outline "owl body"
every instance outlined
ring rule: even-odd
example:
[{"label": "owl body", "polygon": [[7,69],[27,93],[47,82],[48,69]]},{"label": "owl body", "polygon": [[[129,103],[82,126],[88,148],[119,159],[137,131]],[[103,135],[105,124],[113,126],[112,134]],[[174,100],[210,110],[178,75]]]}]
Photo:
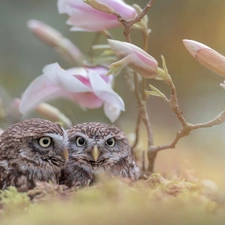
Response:
[{"label": "owl body", "polygon": [[75,125],[67,131],[69,142],[68,148],[69,154],[69,160],[64,170],[63,170],[61,182],[69,187],[74,186],[86,186],[94,182],[96,173],[106,172],[116,176],[128,177],[135,181],[139,178],[140,172],[132,157],[131,148],[125,135],[120,129],[114,126],[106,124],[93,122]]},{"label": "owl body", "polygon": [[60,125],[53,123],[49,121],[35,118],[36,119],[28,119],[15,124],[10,127],[0,135],[0,188],[4,189],[10,186],[15,186],[20,191],[26,191],[35,187],[35,183],[38,181],[43,181],[47,182],[58,183],[62,168],[65,166],[68,155],[67,147],[68,141],[66,132],[62,129]]}]

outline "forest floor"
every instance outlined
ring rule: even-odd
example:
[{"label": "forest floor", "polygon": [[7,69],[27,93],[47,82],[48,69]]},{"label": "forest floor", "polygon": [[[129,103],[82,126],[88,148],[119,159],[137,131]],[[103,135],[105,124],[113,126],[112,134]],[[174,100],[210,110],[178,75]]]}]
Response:
[{"label": "forest floor", "polygon": [[64,224],[68,225],[77,224],[81,225],[92,224],[106,225],[107,224],[161,224],[169,224],[173,225],[178,224],[225,224],[225,194],[218,190],[217,186],[212,180],[200,180],[193,176],[192,172],[187,170],[183,178],[179,177],[167,179],[159,174],[155,173],[150,176],[133,183],[127,179],[103,177],[101,175],[97,184],[92,186],[77,190],[75,189],[68,189],[67,187],[45,183],[38,183],[36,188],[26,193],[20,193],[13,187],[0,193],[0,200],[1,206],[0,217],[1,225],[8,225],[12,224],[21,225],[34,225],[38,224],[47,225]]}]

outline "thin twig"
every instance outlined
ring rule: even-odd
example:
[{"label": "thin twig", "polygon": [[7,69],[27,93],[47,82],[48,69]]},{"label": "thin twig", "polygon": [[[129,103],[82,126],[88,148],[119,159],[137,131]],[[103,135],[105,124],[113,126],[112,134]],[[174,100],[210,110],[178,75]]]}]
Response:
[{"label": "thin twig", "polygon": [[[127,73],[129,74],[125,75],[125,79],[127,80],[127,84],[131,92],[132,90],[135,94],[137,100],[139,97],[139,91],[138,80],[136,80],[133,69],[132,71],[130,71],[128,69]],[[139,141],[139,132],[141,121],[141,116],[139,110],[138,113],[138,118],[136,123],[135,132],[135,140],[131,148],[132,155],[133,155],[135,160],[137,160],[137,155],[136,155],[134,150],[136,147]],[[133,79],[131,77],[132,75]]]},{"label": "thin twig", "polygon": [[136,121],[135,136],[135,140],[132,146],[131,150],[134,155],[134,150],[136,147],[138,143],[139,139],[139,132],[141,120],[140,112],[138,115],[137,123]]},{"label": "thin twig", "polygon": [[145,151],[142,151],[142,171],[145,171],[145,160],[146,162],[145,157]]},{"label": "thin twig", "polygon": [[146,32],[142,32],[143,36],[143,50],[147,52],[148,48],[148,41],[149,33],[145,31]]},{"label": "thin twig", "polygon": [[[139,115],[138,117],[142,118],[141,119],[137,121],[137,127],[136,127],[138,134],[136,132],[136,140],[139,136],[139,129],[141,120],[142,120],[145,126],[147,131],[148,143],[148,148],[153,145],[153,134],[150,121],[148,115],[146,103],[143,99],[141,94],[140,93],[138,79],[137,73],[134,70],[134,76],[135,90],[135,94],[137,101],[139,109]],[[145,165],[142,165],[142,167],[145,167]],[[135,142],[138,141],[137,139]]]},{"label": "thin twig", "polygon": [[165,101],[168,103],[172,110],[175,114],[182,125],[182,128],[180,132],[178,132],[175,138],[171,144],[169,144],[161,146],[150,146],[148,152],[148,159],[149,163],[148,170],[149,172],[153,172],[155,160],[157,156],[158,151],[165,149],[174,148],[175,148],[175,146],[181,137],[187,136],[190,133],[191,129],[191,125],[187,123],[179,107],[176,88],[174,84],[170,75],[168,74],[167,73],[167,78],[165,81],[169,86],[171,90],[171,96],[169,100],[170,101]]},{"label": "thin twig", "polygon": [[146,103],[147,102],[143,101],[142,95],[140,94],[138,80],[137,74],[134,70],[134,74],[135,90],[135,94],[137,99],[139,110],[140,115],[145,125],[147,130],[148,140],[148,146],[149,146],[153,145],[153,136],[150,121],[149,123],[149,119],[147,111]]},{"label": "thin twig", "polygon": [[225,110],[223,111],[217,116],[213,119],[209,121],[204,123],[200,123],[193,125],[192,126],[193,129],[206,128],[216,125],[218,125],[224,122],[225,122]]},{"label": "thin twig", "polygon": [[170,86],[171,90],[171,97],[169,101],[169,104],[171,108],[176,115],[179,120],[181,123],[183,127],[187,126],[187,123],[184,117],[182,112],[179,108],[177,96],[177,93],[176,88],[174,84],[170,75],[168,74],[167,74],[169,79],[165,82]]},{"label": "thin twig", "polygon": [[139,14],[134,18],[130,20],[126,20],[119,15],[120,14],[115,13],[113,14],[117,16],[119,22],[123,25],[124,29],[124,33],[125,37],[128,42],[131,42],[130,35],[131,29],[132,31],[132,26],[136,23],[141,21],[141,20],[148,12],[148,11],[152,5],[154,1],[155,0],[150,0],[146,5],[143,10],[142,10],[140,14]]},{"label": "thin twig", "polygon": [[203,123],[193,124],[187,123],[187,125],[181,129],[182,130],[178,132],[175,138],[171,144],[168,144],[160,146],[151,146],[150,151],[154,154],[159,151],[162,150],[175,148],[176,145],[181,138],[189,135],[191,131],[202,128],[207,128],[211,127],[215,125],[218,125],[224,122],[225,122],[225,110],[222,112],[217,116],[213,119],[207,122]]},{"label": "thin twig", "polygon": [[177,96],[177,92],[174,84],[170,76],[169,75],[169,80],[167,80],[167,84],[170,86],[171,90],[171,97],[169,101],[167,101],[172,110],[182,125],[182,129],[176,134],[176,136],[173,141],[169,144],[158,146],[150,146],[148,153],[148,157],[149,163],[148,170],[149,172],[153,172],[155,160],[158,152],[161,150],[172,149],[176,147],[176,145],[181,138],[189,135],[191,131],[201,128],[206,128],[221,124],[221,123],[225,122],[225,110],[213,119],[209,121],[204,123],[192,124],[187,122],[184,117],[183,114],[179,108],[179,106]]}]

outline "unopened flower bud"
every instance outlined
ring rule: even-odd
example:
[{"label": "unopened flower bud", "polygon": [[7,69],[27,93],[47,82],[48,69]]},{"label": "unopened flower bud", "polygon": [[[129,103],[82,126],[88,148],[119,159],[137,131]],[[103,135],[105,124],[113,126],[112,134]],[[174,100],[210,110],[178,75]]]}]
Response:
[{"label": "unopened flower bud", "polygon": [[119,68],[121,68],[125,66],[129,66],[137,72],[142,76],[146,78],[154,78],[159,75],[157,71],[158,67],[158,63],[155,58],[154,58],[146,52],[140,48],[132,44],[125,42],[114,40],[109,39],[108,42],[110,46],[115,54],[120,60],[110,65],[110,72],[119,71],[118,67]]},{"label": "unopened flower bud", "polygon": [[35,109],[35,111],[52,121],[59,122],[64,126],[69,127],[73,126],[72,125],[72,122],[62,113],[56,108],[51,105],[50,105],[46,103],[40,103]]},{"label": "unopened flower bud", "polygon": [[35,34],[35,36],[45,43],[53,47],[58,51],[67,59],[68,59],[73,62],[77,62],[81,60],[82,55],[79,49],[68,39],[63,36],[63,35],[53,28],[40,21],[36,20],[29,20],[27,24],[29,29]]},{"label": "unopened flower bud", "polygon": [[183,42],[185,46],[190,53],[196,60],[209,69],[223,76],[225,76],[225,57],[216,51],[205,45],[196,41],[184,39]]}]

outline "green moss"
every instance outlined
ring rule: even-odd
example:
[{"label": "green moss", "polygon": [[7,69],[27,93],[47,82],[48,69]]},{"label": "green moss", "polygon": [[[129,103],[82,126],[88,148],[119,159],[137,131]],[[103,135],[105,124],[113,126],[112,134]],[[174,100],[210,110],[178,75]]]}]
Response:
[{"label": "green moss", "polygon": [[10,213],[11,214],[26,211],[30,204],[30,200],[27,194],[18,192],[17,191],[15,187],[9,187],[8,189],[0,192],[0,201],[2,209],[2,214],[4,214],[5,215]]},{"label": "green moss", "polygon": [[[68,225],[77,224],[81,225],[92,224],[97,224],[101,225],[110,224],[127,224],[131,225],[136,224],[216,224],[223,224],[225,217],[225,209],[222,203],[213,202],[210,197],[202,193],[202,186],[181,180],[168,180],[160,176],[160,174],[153,174],[149,179],[140,181],[133,183],[125,179],[105,178],[101,178],[98,184],[94,186],[78,190],[70,190],[65,187],[48,184],[39,184],[37,188],[27,193],[19,193],[13,188],[3,191],[0,196],[3,215],[0,215],[1,225],[7,225],[11,224],[22,225],[36,225],[40,224],[45,225],[49,225],[64,224]],[[32,196],[32,200],[29,200],[28,196]]]}]

